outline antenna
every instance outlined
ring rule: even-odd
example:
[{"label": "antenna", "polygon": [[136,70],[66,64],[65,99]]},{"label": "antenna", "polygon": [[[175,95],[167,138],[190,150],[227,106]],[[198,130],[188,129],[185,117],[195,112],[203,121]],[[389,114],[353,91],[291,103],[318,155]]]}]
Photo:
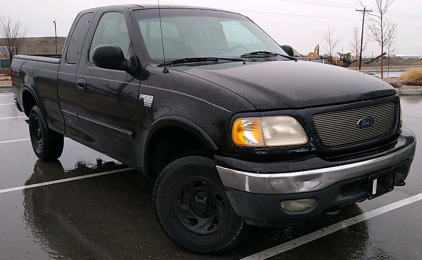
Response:
[{"label": "antenna", "polygon": [[161,13],[160,2],[161,1],[157,0],[158,2],[159,19],[160,29],[162,45],[163,59],[164,68],[163,69],[163,73],[167,73],[169,72],[165,64],[166,60],[165,59],[165,52],[164,47],[163,32],[162,28]]}]

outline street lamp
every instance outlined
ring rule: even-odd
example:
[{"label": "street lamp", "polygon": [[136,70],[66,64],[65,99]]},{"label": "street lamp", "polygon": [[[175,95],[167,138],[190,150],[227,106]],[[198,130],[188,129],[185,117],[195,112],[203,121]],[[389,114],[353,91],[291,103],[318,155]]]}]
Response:
[{"label": "street lamp", "polygon": [[55,35],[55,41],[56,55],[58,53],[57,50],[57,33],[56,24],[56,20],[54,20],[53,23],[54,23]]}]

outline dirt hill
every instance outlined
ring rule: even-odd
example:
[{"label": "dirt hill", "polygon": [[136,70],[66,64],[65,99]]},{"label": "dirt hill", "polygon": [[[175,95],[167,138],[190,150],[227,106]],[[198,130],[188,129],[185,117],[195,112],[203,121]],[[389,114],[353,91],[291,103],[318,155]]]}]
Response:
[{"label": "dirt hill", "polygon": [[[25,38],[25,42],[23,47],[19,50],[19,54],[53,54],[56,52],[55,45],[55,37],[27,37],[29,38]],[[58,53],[61,53],[63,48],[66,37],[57,37],[57,47]]]}]

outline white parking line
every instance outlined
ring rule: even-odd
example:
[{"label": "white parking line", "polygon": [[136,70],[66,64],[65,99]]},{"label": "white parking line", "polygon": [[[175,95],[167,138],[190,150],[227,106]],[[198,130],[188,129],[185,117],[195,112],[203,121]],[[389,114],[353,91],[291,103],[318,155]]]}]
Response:
[{"label": "white parking line", "polygon": [[0,106],[3,106],[14,105],[14,103],[8,103],[4,104],[0,104]]},{"label": "white parking line", "polygon": [[133,170],[133,168],[123,168],[125,169],[120,169],[116,170],[103,172],[92,174],[81,176],[71,178],[61,179],[59,180],[40,183],[11,188],[5,189],[0,190],[0,194],[15,191],[22,190],[39,187],[68,182],[73,181],[90,178],[107,175],[117,173]]},{"label": "white parking line", "polygon": [[5,119],[15,119],[22,118],[26,118],[26,116],[18,116],[16,117],[10,117],[0,118],[0,120]]},{"label": "white parking line", "polygon": [[20,139],[12,140],[4,141],[0,141],[0,144],[9,143],[18,142],[23,141],[27,141],[31,139],[27,138],[25,139]]},{"label": "white parking line", "polygon": [[318,239],[326,236],[333,233],[345,228],[364,221],[386,213],[399,208],[416,202],[422,200],[422,193],[396,202],[379,208],[362,214],[337,223],[303,236],[280,245],[263,251],[258,253],[241,259],[242,260],[257,260],[266,259],[278,255],[287,251],[311,242]]}]

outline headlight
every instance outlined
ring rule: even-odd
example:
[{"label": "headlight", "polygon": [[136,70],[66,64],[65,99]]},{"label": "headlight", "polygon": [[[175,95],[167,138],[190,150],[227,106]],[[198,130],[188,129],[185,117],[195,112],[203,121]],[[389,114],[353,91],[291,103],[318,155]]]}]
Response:
[{"label": "headlight", "polygon": [[265,117],[240,118],[235,121],[233,125],[232,136],[233,141],[236,145],[243,146],[263,147],[268,146],[283,146],[302,145],[308,143],[308,136],[300,123],[294,118],[290,116],[267,116]]}]

